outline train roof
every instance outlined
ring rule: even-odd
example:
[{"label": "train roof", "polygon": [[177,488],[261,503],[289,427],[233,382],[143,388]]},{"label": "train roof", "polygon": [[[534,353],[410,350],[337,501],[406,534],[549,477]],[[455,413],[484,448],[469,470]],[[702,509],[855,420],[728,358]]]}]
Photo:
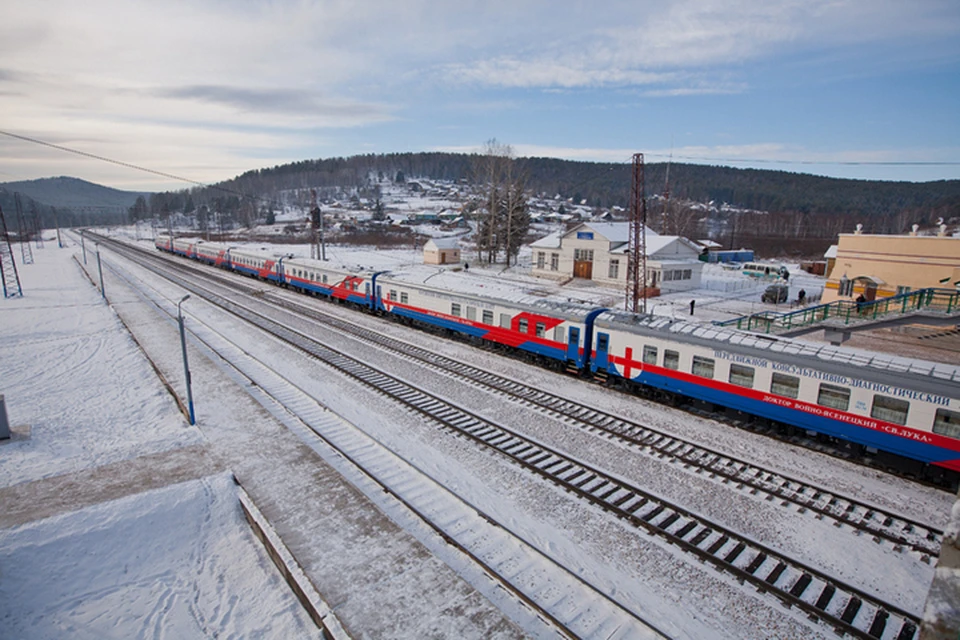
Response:
[{"label": "train roof", "polygon": [[532,307],[544,313],[576,320],[581,320],[598,307],[588,306],[578,303],[546,298],[513,290],[500,290],[492,291],[483,289],[451,288],[416,282],[404,278],[402,273],[387,272],[379,279],[381,283],[393,283],[397,286],[404,286],[417,290],[430,292],[436,295],[481,303],[498,304],[508,307]]},{"label": "train roof", "polygon": [[818,344],[784,337],[744,332],[708,324],[696,323],[659,316],[636,314],[623,311],[608,311],[597,317],[596,325],[614,327],[645,335],[672,334],[686,337],[692,341],[721,348],[726,344],[732,349],[740,348],[760,352],[771,352],[771,357],[788,356],[799,359],[870,369],[890,374],[904,374],[931,378],[941,381],[960,383],[960,366],[906,358],[884,353],[862,351],[825,344]]},{"label": "train roof", "polygon": [[340,272],[346,274],[371,276],[375,271],[365,267],[357,265],[352,266],[334,264],[329,261],[318,260],[314,258],[300,257],[292,257],[284,261],[284,265],[295,265],[300,267],[322,271],[331,271]]}]

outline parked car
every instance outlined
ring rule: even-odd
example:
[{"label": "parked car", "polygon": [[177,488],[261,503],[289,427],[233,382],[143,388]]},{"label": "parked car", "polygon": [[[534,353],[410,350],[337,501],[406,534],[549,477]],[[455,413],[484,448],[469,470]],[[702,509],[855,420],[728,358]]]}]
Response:
[{"label": "parked car", "polygon": [[775,284],[767,287],[761,297],[761,301],[767,303],[772,303],[776,304],[785,302],[788,300],[789,288],[786,284]]}]

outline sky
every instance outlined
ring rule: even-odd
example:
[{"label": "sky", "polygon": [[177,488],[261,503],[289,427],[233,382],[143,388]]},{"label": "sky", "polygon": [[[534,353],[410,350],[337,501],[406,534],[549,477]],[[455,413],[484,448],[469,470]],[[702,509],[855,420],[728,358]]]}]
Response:
[{"label": "sky", "polygon": [[187,189],[190,181],[212,183],[252,170],[310,158],[413,151],[479,151],[491,138],[511,146],[515,155],[627,163],[636,152],[648,161],[753,167],[849,178],[922,181],[960,178],[960,4],[955,0],[611,0],[600,3],[560,0],[406,1],[288,0],[199,0],[162,2],[139,0],[6,0],[0,36],[0,182],[69,175],[124,190]]}]

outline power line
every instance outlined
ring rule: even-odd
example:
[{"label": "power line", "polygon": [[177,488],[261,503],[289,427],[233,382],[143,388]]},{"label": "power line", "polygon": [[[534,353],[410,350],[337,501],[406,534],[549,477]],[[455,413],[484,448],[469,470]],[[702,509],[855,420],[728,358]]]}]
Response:
[{"label": "power line", "polygon": [[187,178],[122,161],[75,149],[6,131],[0,129],[0,134],[13,138],[81,156],[155,175],[174,180],[188,183],[205,188],[213,189],[244,198],[252,198],[261,201],[265,199],[255,196],[251,196],[235,190],[215,185],[208,184]]}]

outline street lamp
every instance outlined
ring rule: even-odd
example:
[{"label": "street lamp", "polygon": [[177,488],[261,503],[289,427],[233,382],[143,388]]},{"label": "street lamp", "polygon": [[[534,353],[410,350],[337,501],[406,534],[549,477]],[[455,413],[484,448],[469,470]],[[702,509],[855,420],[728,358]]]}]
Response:
[{"label": "street lamp", "polygon": [[187,392],[189,416],[189,421],[191,425],[195,425],[195,417],[191,386],[191,378],[188,363],[185,337],[184,320],[181,307],[182,303],[191,297],[188,293],[177,303],[178,317],[178,322],[180,334]]}]

